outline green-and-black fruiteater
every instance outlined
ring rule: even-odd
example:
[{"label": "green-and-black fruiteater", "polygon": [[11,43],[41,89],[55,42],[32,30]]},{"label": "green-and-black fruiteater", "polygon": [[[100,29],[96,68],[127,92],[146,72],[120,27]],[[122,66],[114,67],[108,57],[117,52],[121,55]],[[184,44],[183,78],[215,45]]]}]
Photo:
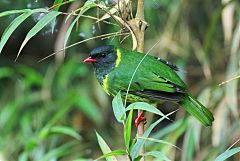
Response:
[{"label": "green-and-black fruiteater", "polygon": [[[174,65],[159,58],[147,55],[141,63],[138,68],[134,76],[130,87],[128,96],[127,97],[129,102],[142,101],[151,103],[154,102],[162,102],[167,101],[176,102],[180,104],[184,109],[196,118],[203,124],[206,126],[211,126],[214,119],[212,113],[191,95],[187,89],[185,84],[177,74],[178,68]],[[128,87],[130,81],[135,70],[139,63],[143,58],[145,54],[139,53],[135,51],[130,51],[125,49],[112,46],[103,46],[95,48],[91,51],[89,56],[83,62],[90,62],[94,65],[95,72],[97,79],[102,86],[105,92],[109,95],[115,96],[120,90],[123,98],[125,97]]]}]

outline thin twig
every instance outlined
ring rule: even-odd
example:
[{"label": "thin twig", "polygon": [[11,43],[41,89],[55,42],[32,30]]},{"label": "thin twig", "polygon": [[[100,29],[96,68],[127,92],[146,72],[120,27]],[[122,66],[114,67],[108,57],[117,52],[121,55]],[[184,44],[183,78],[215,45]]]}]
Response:
[{"label": "thin twig", "polygon": [[230,82],[231,81],[236,80],[234,79],[239,79],[240,77],[240,75],[237,76],[223,82],[217,85],[220,86],[221,86],[225,84]]},{"label": "thin twig", "polygon": [[226,151],[225,152],[229,150],[240,141],[240,138],[238,138]]},{"label": "thin twig", "polygon": [[60,50],[49,55],[38,61],[38,63],[43,61],[47,59],[52,56],[54,56],[54,55],[59,53],[60,52],[64,50],[72,47],[87,41],[95,39],[104,37],[112,35],[117,35],[115,34],[118,33],[120,34],[117,34],[118,36],[123,35],[125,35],[129,33],[124,33],[114,32],[115,33],[111,33],[97,36],[86,39],[75,43],[65,47],[66,48],[63,48]]}]

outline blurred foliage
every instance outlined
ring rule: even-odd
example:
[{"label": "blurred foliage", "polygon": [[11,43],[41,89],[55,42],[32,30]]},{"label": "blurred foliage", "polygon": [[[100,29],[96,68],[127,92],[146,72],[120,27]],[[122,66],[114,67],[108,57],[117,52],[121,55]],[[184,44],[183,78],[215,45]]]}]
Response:
[{"label": "blurred foliage", "polygon": [[[92,69],[81,63],[82,59],[92,48],[104,44],[111,44],[120,45],[126,48],[131,48],[131,39],[127,38],[121,45],[118,36],[105,39],[95,39],[66,50],[66,58],[62,64],[57,61],[57,57],[36,64],[39,59],[50,54],[55,50],[54,44],[60,27],[64,25],[63,15],[58,16],[54,25],[48,25],[35,36],[25,47],[17,63],[13,63],[21,44],[28,32],[44,15],[37,13],[21,24],[9,39],[2,52],[0,62],[0,160],[69,160],[89,158],[94,159],[101,155],[100,148],[103,149],[109,146],[113,150],[124,148],[124,139],[130,149],[129,134],[116,122],[109,100],[94,79]],[[146,151],[153,153],[148,153],[147,160],[153,160],[152,156],[161,156],[156,151],[160,152],[172,160],[192,161],[212,161],[233,145],[231,152],[237,151],[240,143],[233,144],[240,138],[239,104],[240,100],[239,78],[222,85],[217,86],[222,82],[240,75],[240,3],[236,0],[231,1],[171,0],[145,0],[145,18],[150,25],[146,32],[146,51],[160,40],[151,53],[176,63],[184,72],[179,73],[187,83],[191,92],[214,113],[215,120],[213,126],[209,128],[202,127],[194,118],[186,116],[184,111],[180,109],[175,116],[171,118],[176,121],[162,121],[152,132],[149,136],[151,140],[146,140]],[[101,23],[95,23],[96,20],[80,17],[78,25],[73,28],[67,44],[71,44],[100,34],[116,32],[121,27]],[[0,13],[7,10],[31,8],[30,9],[51,7],[54,1],[22,0],[20,1],[2,0],[0,4]],[[6,28],[18,15],[16,14],[1,18],[0,33],[3,33]],[[103,11],[95,9],[89,9],[85,14],[93,16],[104,15]],[[151,128],[151,123],[160,118],[149,114],[147,127]],[[173,111],[174,107],[166,105],[161,108],[164,114]],[[66,13],[74,2],[58,8]],[[240,160],[239,153],[227,160]],[[115,1],[103,1],[111,7]],[[131,137],[136,133],[132,125]],[[99,132],[95,137],[94,128]],[[97,140],[102,143],[97,148]],[[170,145],[177,145],[181,150]],[[82,7],[85,1],[80,1]],[[119,154],[123,151],[114,151]],[[115,23],[111,18],[110,22]]]}]

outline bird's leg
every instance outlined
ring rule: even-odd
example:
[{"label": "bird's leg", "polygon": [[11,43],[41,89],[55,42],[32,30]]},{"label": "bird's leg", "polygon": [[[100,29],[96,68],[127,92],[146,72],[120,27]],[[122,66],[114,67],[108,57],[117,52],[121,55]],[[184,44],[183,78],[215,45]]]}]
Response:
[{"label": "bird's leg", "polygon": [[146,121],[146,118],[144,116],[144,111],[141,111],[140,115],[135,119],[135,123],[136,127],[138,127],[141,121],[142,122],[143,121],[145,125]]}]

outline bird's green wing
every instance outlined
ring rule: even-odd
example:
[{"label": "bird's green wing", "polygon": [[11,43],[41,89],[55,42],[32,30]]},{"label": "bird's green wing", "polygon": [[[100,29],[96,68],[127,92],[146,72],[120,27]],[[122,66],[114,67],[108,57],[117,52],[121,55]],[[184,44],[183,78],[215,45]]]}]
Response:
[{"label": "bird's green wing", "polygon": [[[107,77],[107,84],[109,92],[114,96],[119,90],[123,91],[127,91],[129,84],[132,78],[132,81],[129,91],[129,93],[139,96],[151,99],[152,100],[161,100],[178,101],[181,99],[182,95],[185,91],[186,87],[184,83],[176,73],[174,69],[169,65],[165,63],[161,60],[160,61],[155,58],[151,56],[146,56],[140,65],[139,64],[143,58],[144,54],[139,53],[117,48],[117,53],[118,57],[117,62],[115,68],[111,71]],[[134,77],[131,76],[135,73]],[[137,66],[139,68],[136,70]]]}]

